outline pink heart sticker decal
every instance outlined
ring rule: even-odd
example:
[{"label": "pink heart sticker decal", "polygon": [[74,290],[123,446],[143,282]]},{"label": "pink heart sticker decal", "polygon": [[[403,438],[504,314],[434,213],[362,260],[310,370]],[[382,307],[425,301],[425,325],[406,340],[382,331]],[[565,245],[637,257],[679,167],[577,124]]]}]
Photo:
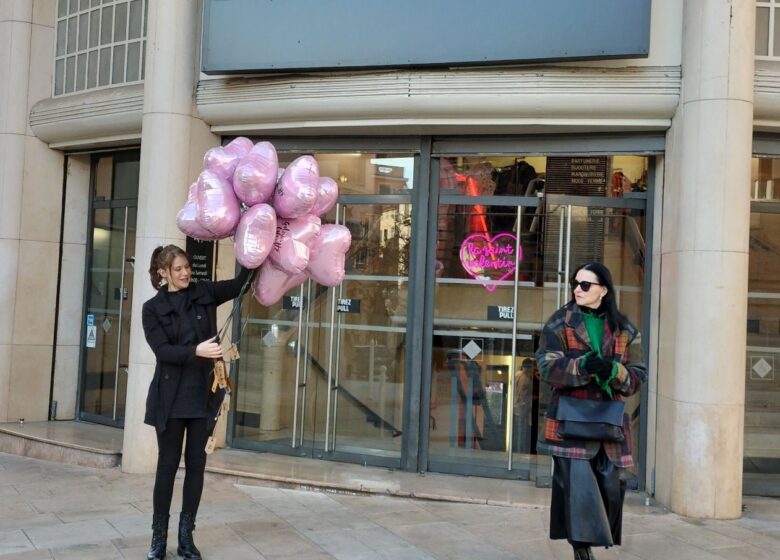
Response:
[{"label": "pink heart sticker decal", "polygon": [[487,234],[478,233],[468,236],[463,242],[460,249],[460,258],[464,269],[490,292],[495,290],[499,281],[503,280],[513,274],[515,270],[515,249],[519,249],[518,262],[523,261],[522,248],[517,246],[517,239],[514,234],[502,233],[490,238]]}]

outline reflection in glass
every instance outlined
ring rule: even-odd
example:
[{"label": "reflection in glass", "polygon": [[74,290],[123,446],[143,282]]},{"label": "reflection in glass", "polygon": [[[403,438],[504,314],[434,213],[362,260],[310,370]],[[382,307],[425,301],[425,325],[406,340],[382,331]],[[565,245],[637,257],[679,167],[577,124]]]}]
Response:
[{"label": "reflection in glass", "polygon": [[767,201],[775,201],[780,200],[780,159],[766,158],[753,158],[751,168],[751,181],[750,185],[751,193],[751,200],[756,202]]},{"label": "reflection in glass", "polygon": [[[409,194],[414,185],[414,158],[409,155],[399,154],[359,153],[317,153],[316,158],[319,165],[320,175],[331,177],[339,183],[339,191],[341,195],[398,194]],[[294,160],[301,153],[279,153],[280,165],[284,167]]]}]

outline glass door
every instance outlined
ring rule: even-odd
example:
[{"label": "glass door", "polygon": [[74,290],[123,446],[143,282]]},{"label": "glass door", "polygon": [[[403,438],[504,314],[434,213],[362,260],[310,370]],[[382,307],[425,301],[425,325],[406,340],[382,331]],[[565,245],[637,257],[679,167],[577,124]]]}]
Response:
[{"label": "glass door", "polygon": [[[613,272],[619,306],[638,327],[643,328],[646,222],[644,193],[630,191],[615,197],[607,186],[610,169],[616,177],[614,158],[597,158],[602,167],[592,178],[601,181],[601,188],[576,190],[556,189],[556,166],[566,164],[566,172],[577,178],[582,170],[578,161],[590,158],[519,158],[479,156],[442,159],[440,164],[435,249],[432,265],[432,303],[430,389],[427,468],[435,471],[534,480],[541,486],[550,483],[551,458],[536,451],[551,394],[549,387],[540,380],[534,357],[539,335],[549,315],[570,300],[569,278],[581,263],[601,261]],[[627,403],[634,427],[635,456],[639,461],[640,398],[638,394]],[[635,163],[637,178],[646,177],[646,157],[620,163]]]},{"label": "glass door", "polygon": [[752,159],[751,204],[749,248],[747,327],[747,352],[745,370],[745,403],[743,469],[743,493],[747,495],[780,496],[780,374],[778,370],[780,366],[780,189],[773,187],[780,176],[780,159],[764,157]]},{"label": "glass door", "polygon": [[89,245],[90,255],[86,281],[87,287],[83,337],[80,418],[119,427],[124,424],[133,276],[134,271],[136,218],[137,212],[138,152],[129,152],[115,155],[96,156],[93,162],[93,197]]},{"label": "glass door", "polygon": [[[412,221],[410,188],[413,183],[414,158],[365,154],[317,154],[322,173],[342,178],[340,204],[321,221],[345,225],[353,235],[345,266],[346,276],[340,287],[328,288],[309,281],[289,291],[277,304],[265,308],[252,299],[244,312],[246,327],[241,339],[241,356],[235,400],[233,446],[291,454],[397,467],[401,461],[403,435],[408,287]],[[322,170],[332,166],[330,173]]]},{"label": "glass door", "polygon": [[[542,315],[545,319],[572,298],[569,281],[577,267],[584,263],[597,261],[605,264],[613,276],[617,306],[640,331],[644,328],[646,261],[646,202],[642,199],[610,198],[593,198],[550,194],[545,197],[545,230],[542,242],[544,246],[543,270],[544,284],[548,294],[544,301]],[[626,399],[626,412],[631,416],[633,455],[637,464],[641,463],[640,440],[642,394],[638,393]],[[549,401],[549,387],[543,386],[546,395],[540,399],[540,415],[544,412]],[[639,483],[639,472],[636,466],[630,470],[632,487]],[[545,479],[546,470],[538,468],[539,481]],[[540,416],[537,423],[543,428],[544,417]],[[538,458],[537,466],[549,460]]]}]

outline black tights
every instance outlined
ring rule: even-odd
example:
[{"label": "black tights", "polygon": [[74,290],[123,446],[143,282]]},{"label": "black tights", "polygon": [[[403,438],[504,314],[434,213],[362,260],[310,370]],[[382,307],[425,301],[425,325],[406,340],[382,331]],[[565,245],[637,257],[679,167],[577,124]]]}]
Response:
[{"label": "black tights", "polygon": [[181,458],[184,439],[186,431],[185,466],[182,507],[181,511],[196,514],[202,493],[206,460],[205,447],[210,434],[206,426],[206,418],[168,419],[165,431],[157,432],[158,448],[158,458],[153,498],[154,514],[169,514],[175,478]]}]

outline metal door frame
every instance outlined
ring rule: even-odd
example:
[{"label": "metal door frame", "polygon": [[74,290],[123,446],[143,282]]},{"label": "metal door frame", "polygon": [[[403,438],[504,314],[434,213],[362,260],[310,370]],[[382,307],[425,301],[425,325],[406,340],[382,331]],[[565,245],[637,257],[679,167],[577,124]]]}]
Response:
[{"label": "metal door frame", "polygon": [[[89,296],[91,285],[91,278],[90,273],[93,262],[94,234],[94,216],[96,210],[111,210],[124,208],[125,212],[123,248],[123,267],[121,288],[123,286],[127,262],[126,256],[127,244],[127,220],[129,208],[135,208],[137,217],[138,199],[128,199],[96,200],[97,175],[96,170],[98,160],[104,157],[112,157],[112,185],[115,179],[116,167],[116,157],[140,161],[140,149],[133,148],[124,150],[95,152],[91,154],[89,200],[86,252],[82,304],[82,313],[79,352],[79,372],[77,386],[77,402],[76,417],[80,420],[120,428],[124,427],[124,421],[116,418],[117,400],[117,387],[119,376],[119,369],[118,364],[121,345],[121,320],[124,300],[120,300],[120,332],[117,345],[117,356],[115,366],[115,382],[112,418],[107,417],[84,410],[84,380],[86,373],[86,318],[88,314]],[[131,313],[131,309],[126,312]]]}]

